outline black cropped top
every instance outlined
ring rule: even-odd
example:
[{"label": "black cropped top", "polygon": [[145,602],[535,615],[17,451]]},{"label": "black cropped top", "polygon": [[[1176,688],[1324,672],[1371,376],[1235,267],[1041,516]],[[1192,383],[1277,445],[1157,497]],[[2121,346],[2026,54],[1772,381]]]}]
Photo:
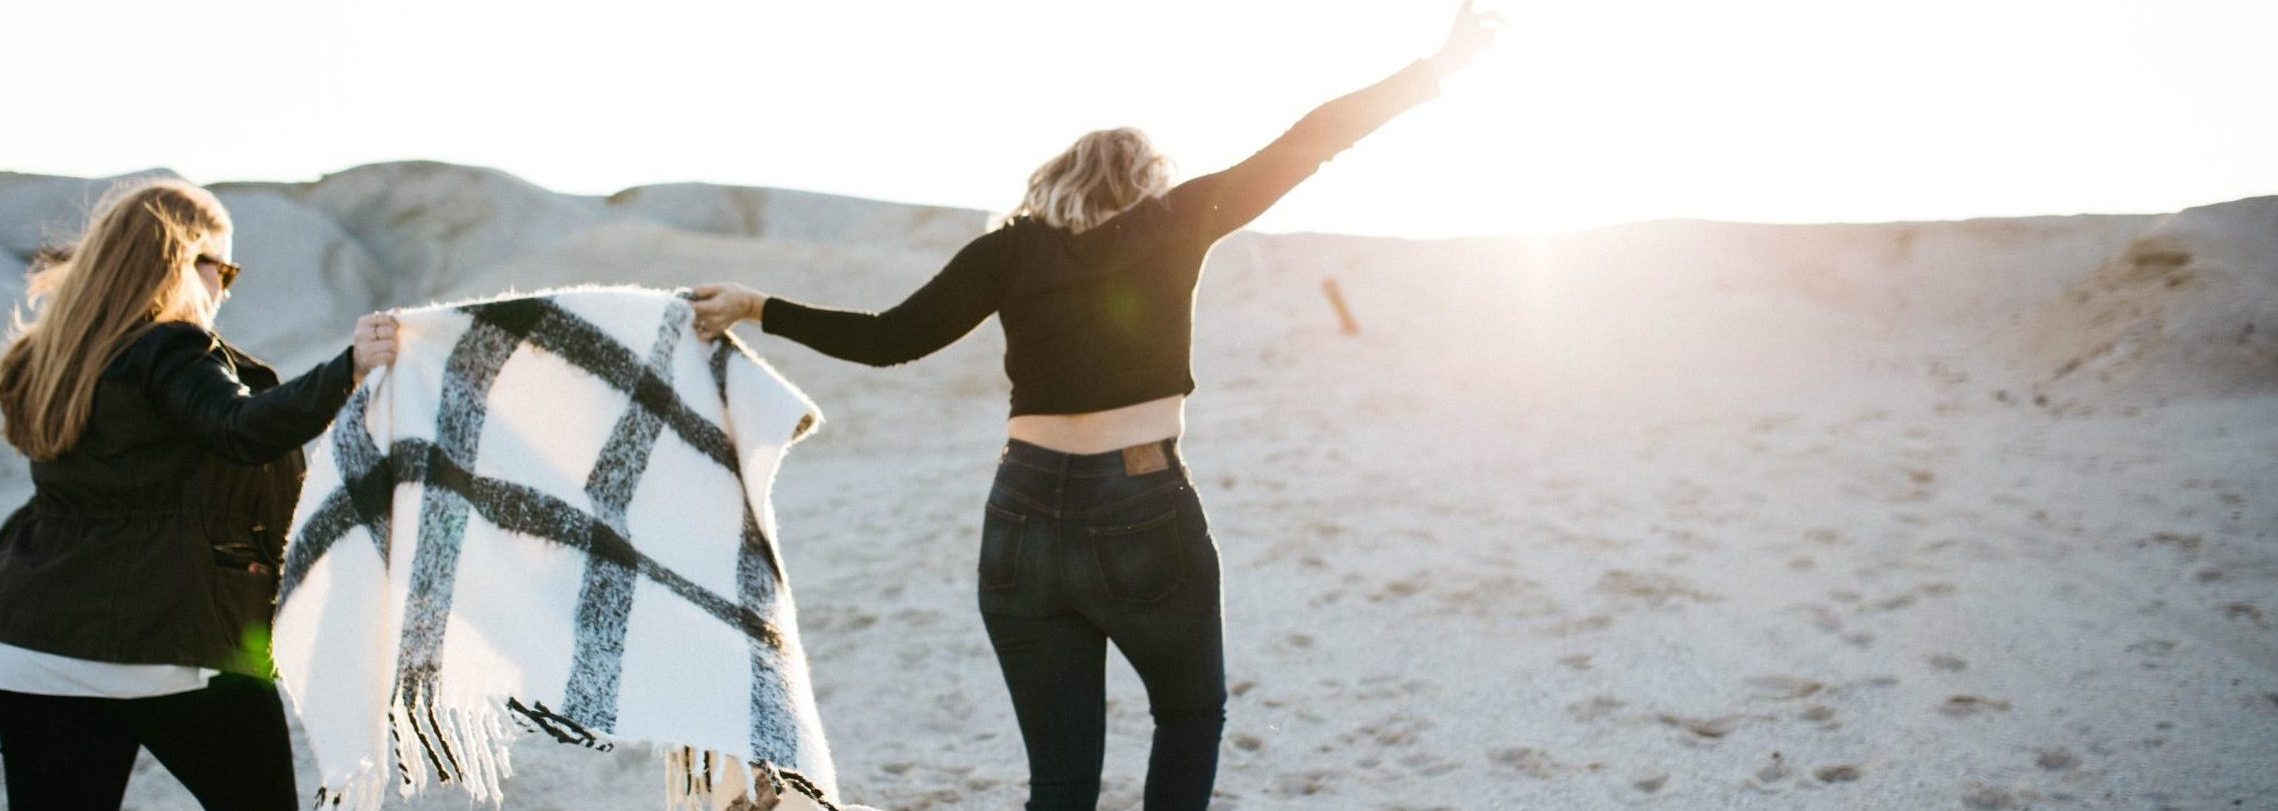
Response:
[{"label": "black cropped top", "polygon": [[1375,84],[1322,105],[1265,148],[1231,168],[1185,181],[1160,197],[1148,199],[1079,235],[1023,217],[968,243],[936,276],[895,307],[876,313],[819,308],[771,296],[762,308],[761,328],[838,358],[884,367],[917,359],[955,342],[995,312],[1004,327],[1012,414],[1086,414],[1194,391],[1190,360],[1194,294],[1205,257],[1215,242],[1254,219],[1327,161],[1394,116],[1438,94],[1438,77],[1430,63],[1420,61]]}]

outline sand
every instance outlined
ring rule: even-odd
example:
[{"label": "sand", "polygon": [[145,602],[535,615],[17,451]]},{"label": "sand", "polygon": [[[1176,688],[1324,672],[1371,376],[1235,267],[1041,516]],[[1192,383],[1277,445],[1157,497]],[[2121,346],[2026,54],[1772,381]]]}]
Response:
[{"label": "sand", "polygon": [[[1241,234],[1219,248],[1202,286],[1187,453],[1225,563],[1231,705],[1216,807],[1230,809],[1770,808],[2278,808],[2278,233],[2278,197],[2165,214],[1818,227],[1655,222],[1537,240],[1403,241]],[[971,596],[978,523],[1002,430],[1001,338],[993,323],[936,357],[889,371],[846,365],[747,329],[746,338],[829,412],[831,423],[787,461],[777,491],[785,552],[846,797],[887,809],[1014,808],[1025,795],[1021,743]],[[602,199],[556,195],[486,169],[401,163],[355,169],[312,184],[225,185],[249,274],[223,330],[295,370],[338,348],[355,313],[381,306],[585,280],[681,285],[723,278],[844,307],[891,305],[982,226],[983,215],[756,189],[659,186]],[[634,746],[601,755],[530,741],[518,747],[509,809],[655,808],[662,797],[656,754]],[[1111,656],[1105,809],[1138,809],[1150,724],[1140,683]],[[28,256],[24,237],[87,181],[0,174],[0,249]],[[173,810],[195,804],[146,757],[129,806]],[[1344,335],[1320,287],[1337,280],[1361,331]],[[441,791],[391,808],[461,808],[465,799]],[[17,459],[0,485],[11,504],[28,491]]]}]

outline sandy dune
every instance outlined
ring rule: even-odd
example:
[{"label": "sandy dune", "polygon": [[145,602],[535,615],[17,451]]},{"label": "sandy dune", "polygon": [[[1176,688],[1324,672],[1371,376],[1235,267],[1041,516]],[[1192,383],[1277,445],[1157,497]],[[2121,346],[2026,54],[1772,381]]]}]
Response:
[{"label": "sandy dune", "polygon": [[[1218,806],[1231,809],[1739,808],[2270,808],[2278,804],[2278,197],[2164,214],[1814,227],[1655,222],[1538,240],[1391,241],[1327,236],[1238,236],[1219,247],[1202,289],[1188,453],[1223,552],[1233,693]],[[887,371],[845,365],[752,331],[746,336],[832,416],[787,464],[778,491],[786,554],[843,783],[850,799],[892,809],[1011,808],[1024,793],[1020,742],[970,595],[977,527],[1005,412],[998,329],[991,324],[933,359]],[[223,330],[294,371],[337,349],[355,313],[458,296],[588,281],[681,285],[728,277],[798,298],[849,306],[888,306],[984,226],[984,215],[782,191],[686,185],[633,189],[605,199],[557,195],[497,172],[431,163],[358,167],[310,184],[226,184],[247,275]],[[654,807],[660,795],[653,752],[594,754],[530,742],[519,748],[508,808]],[[19,260],[89,197],[90,181],[0,174],[0,248]],[[1106,809],[1136,809],[1150,723],[1138,680],[1112,659]],[[195,807],[147,758],[129,801],[138,808]],[[1320,285],[1338,281],[1362,330],[1342,335]],[[12,504],[29,489],[13,459],[0,486]],[[465,801],[441,792],[402,807],[459,808]]]}]

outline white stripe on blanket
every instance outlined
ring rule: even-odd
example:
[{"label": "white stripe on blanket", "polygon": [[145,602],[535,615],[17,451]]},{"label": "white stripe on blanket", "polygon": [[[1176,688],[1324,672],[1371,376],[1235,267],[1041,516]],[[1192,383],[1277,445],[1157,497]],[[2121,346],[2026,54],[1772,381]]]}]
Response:
[{"label": "white stripe on blanket", "polygon": [[401,311],[399,359],[355,393],[319,446],[296,512],[273,640],[280,677],[306,727],[327,797],[354,808],[376,808],[391,769],[406,797],[433,779],[457,783],[478,800],[499,801],[512,738],[529,731],[604,750],[614,741],[649,741],[667,749],[669,805],[722,805],[757,777],[791,787],[787,795],[829,809],[836,780],[815,705],[768,495],[784,451],[818,422],[819,413],[803,394],[732,339],[705,345],[692,334],[689,305],[671,293],[627,288],[591,288]]}]

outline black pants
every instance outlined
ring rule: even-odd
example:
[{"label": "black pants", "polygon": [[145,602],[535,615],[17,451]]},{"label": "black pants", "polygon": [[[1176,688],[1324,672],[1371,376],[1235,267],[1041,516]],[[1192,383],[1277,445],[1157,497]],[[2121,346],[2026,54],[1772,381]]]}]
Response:
[{"label": "black pants", "polygon": [[146,748],[208,809],[293,811],[298,804],[289,739],[281,702],[272,683],[242,676],[221,673],[200,690],[150,698],[124,699],[44,696],[0,691],[0,760],[4,760],[8,807],[13,811],[118,810],[139,748]]},{"label": "black pants", "polygon": [[1155,728],[1144,794],[1147,811],[1206,809],[1212,793],[1227,703],[1219,558],[1198,500],[1171,442],[1128,453],[1070,455],[1015,441],[1008,445],[987,505],[979,570],[980,608],[1014,705],[1031,767],[1029,810],[1095,809],[1099,793],[1105,729],[1105,649],[1111,640],[1145,683]]}]

